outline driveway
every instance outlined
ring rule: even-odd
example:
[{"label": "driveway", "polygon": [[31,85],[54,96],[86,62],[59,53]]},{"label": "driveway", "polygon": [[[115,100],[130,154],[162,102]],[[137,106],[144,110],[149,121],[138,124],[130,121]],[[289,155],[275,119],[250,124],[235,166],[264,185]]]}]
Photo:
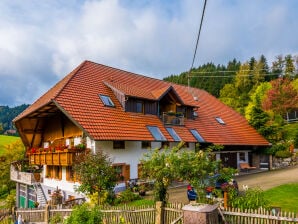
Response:
[{"label": "driveway", "polygon": [[[243,190],[243,185],[247,185],[249,187],[260,187],[263,191],[277,186],[289,183],[298,183],[298,166],[287,168],[277,170],[267,171],[256,173],[251,173],[240,175],[235,178],[237,181],[239,186],[239,190]],[[169,202],[177,202],[188,203],[186,192],[186,186],[184,185],[169,189]]]}]

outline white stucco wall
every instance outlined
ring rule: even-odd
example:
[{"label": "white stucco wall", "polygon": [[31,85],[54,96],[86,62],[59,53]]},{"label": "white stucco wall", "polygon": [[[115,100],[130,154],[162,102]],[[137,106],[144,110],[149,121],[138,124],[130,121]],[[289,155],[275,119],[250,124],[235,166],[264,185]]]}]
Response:
[{"label": "white stucco wall", "polygon": [[68,196],[71,195],[76,197],[77,198],[84,197],[84,195],[79,193],[75,192],[75,186],[78,186],[79,184],[80,183],[66,181],[66,167],[62,167],[62,176],[61,180],[49,178],[45,178],[45,174],[46,166],[44,166],[43,177],[43,182],[42,186],[45,194],[47,198],[47,200],[50,200],[49,189],[53,194],[53,190],[58,189],[56,188],[61,189],[62,193],[64,197],[64,200],[68,199]]},{"label": "white stucco wall", "polygon": [[[113,141],[94,141],[88,138],[87,138],[86,142],[89,149],[90,147],[93,153],[97,150],[102,150],[109,155],[113,163],[125,163],[130,165],[130,178],[132,179],[138,177],[138,165],[141,159],[145,153],[149,152],[148,149],[142,149],[142,141],[125,141],[125,149],[113,149]],[[55,179],[45,178],[46,166],[44,166],[43,179],[43,187],[46,195],[49,197],[47,194],[48,190],[54,191],[57,187],[62,190],[67,200],[67,195],[73,195],[77,197],[83,196],[75,192],[75,186],[78,186],[80,184],[77,182],[72,182],[66,181],[66,167],[62,167],[62,179],[60,180]],[[151,142],[151,149],[161,148],[161,142]],[[195,143],[190,143],[188,150],[195,150]],[[179,143],[170,143],[170,148],[174,147]]]}]

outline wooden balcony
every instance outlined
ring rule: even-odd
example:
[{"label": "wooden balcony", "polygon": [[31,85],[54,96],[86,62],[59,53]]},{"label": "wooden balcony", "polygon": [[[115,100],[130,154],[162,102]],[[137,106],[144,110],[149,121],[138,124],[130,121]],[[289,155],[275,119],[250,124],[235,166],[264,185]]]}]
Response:
[{"label": "wooden balcony", "polygon": [[13,181],[29,185],[33,185],[35,183],[40,182],[41,178],[40,177],[40,173],[34,172],[30,172],[20,171],[18,167],[17,165],[16,167],[16,163],[12,163],[10,167],[10,179]]},{"label": "wooden balcony", "polygon": [[32,165],[52,165],[69,166],[73,164],[76,157],[77,156],[78,156],[85,152],[83,151],[75,151],[71,150],[73,151],[69,151],[49,152],[45,152],[35,153],[29,154],[29,163]]},{"label": "wooden balcony", "polygon": [[176,126],[184,125],[184,115],[182,114],[176,113],[172,113],[164,112],[162,115],[162,119],[165,125],[178,125]]}]

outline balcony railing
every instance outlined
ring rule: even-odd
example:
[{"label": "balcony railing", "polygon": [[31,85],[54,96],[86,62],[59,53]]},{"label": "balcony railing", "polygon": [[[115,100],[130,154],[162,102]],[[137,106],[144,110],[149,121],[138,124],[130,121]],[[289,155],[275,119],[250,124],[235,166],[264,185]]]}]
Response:
[{"label": "balcony railing", "polygon": [[73,151],[69,151],[49,152],[41,152],[33,153],[29,154],[29,163],[33,165],[56,165],[69,166],[73,164],[76,157],[81,155],[85,151],[79,151],[71,150]]},{"label": "balcony railing", "polygon": [[39,172],[35,172],[23,171],[19,162],[15,162],[11,164],[10,169],[10,179],[13,181],[26,184],[28,185],[32,185],[38,182],[40,182],[41,178],[40,174]]},{"label": "balcony railing", "polygon": [[173,125],[184,125],[184,115],[179,113],[174,113],[164,112],[162,115],[162,119],[164,123],[164,124]]}]

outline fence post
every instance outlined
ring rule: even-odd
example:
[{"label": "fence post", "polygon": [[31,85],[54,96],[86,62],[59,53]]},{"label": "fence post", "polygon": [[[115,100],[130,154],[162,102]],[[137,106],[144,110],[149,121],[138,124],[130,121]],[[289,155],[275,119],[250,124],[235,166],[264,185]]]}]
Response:
[{"label": "fence post", "polygon": [[228,192],[224,191],[224,208],[226,209],[228,206]]},{"label": "fence post", "polygon": [[45,215],[44,220],[44,222],[48,224],[49,222],[49,216],[50,210],[50,206],[47,204],[45,207],[45,212],[44,217]]},{"label": "fence post", "polygon": [[155,224],[163,224],[163,202],[159,201],[157,201],[156,204],[156,209],[155,220]]}]

